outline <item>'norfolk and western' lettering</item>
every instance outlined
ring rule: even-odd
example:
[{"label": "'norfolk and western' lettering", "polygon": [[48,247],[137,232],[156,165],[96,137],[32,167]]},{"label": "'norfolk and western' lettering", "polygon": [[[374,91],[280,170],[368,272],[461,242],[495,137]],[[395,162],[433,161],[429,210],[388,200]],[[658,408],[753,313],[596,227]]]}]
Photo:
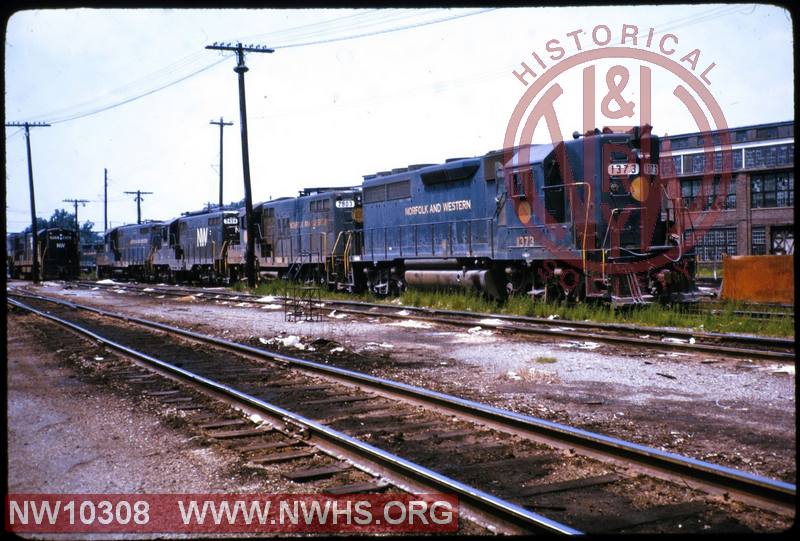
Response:
[{"label": "'norfolk and western' lettering", "polygon": [[441,203],[435,203],[431,204],[410,206],[405,208],[405,215],[410,216],[432,214],[465,210],[471,210],[471,200],[458,200],[456,201],[449,201]]}]

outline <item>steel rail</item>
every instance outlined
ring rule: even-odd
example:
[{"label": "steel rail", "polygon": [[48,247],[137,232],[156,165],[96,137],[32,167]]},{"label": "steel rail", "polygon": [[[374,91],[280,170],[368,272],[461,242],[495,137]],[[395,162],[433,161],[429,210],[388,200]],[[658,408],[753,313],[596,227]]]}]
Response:
[{"label": "steel rail", "polygon": [[[232,387],[202,376],[109,339],[79,325],[54,315],[36,309],[11,298],[6,301],[15,306],[62,325],[89,337],[127,355],[134,357],[195,384],[224,395],[281,420],[287,420],[306,429],[309,433],[416,480],[421,481],[435,490],[457,494],[460,500],[481,510],[490,512],[505,522],[539,532],[575,535],[582,532],[521,507],[374,446],[298,414],[244,393]],[[79,309],[80,305],[72,305]],[[68,306],[72,303],[62,303]]]},{"label": "steel rail", "polygon": [[35,295],[20,295],[9,291],[9,295],[33,298],[147,326],[252,356],[277,360],[321,374],[330,376],[363,386],[367,386],[450,411],[516,434],[524,433],[530,437],[542,438],[549,442],[579,448],[591,454],[598,454],[628,463],[634,463],[650,472],[695,481],[712,490],[729,491],[782,508],[795,507],[796,485],[745,472],[573,427],[391,380],[332,366],[202,334],[149,320],[114,313],[57,299]]},{"label": "steel rail", "polygon": [[[656,334],[667,337],[713,341],[728,341],[773,348],[795,349],[795,341],[785,338],[693,331],[619,323],[607,323],[565,320],[552,320],[545,318],[504,314],[485,313],[457,310],[434,309],[425,307],[405,306],[401,307],[387,304],[345,300],[321,299],[326,307],[342,305],[384,310],[389,313],[369,313],[359,310],[351,310],[355,314],[378,315],[388,317],[409,318],[414,316],[391,313],[394,309],[423,314],[417,319],[427,319],[454,316],[476,320],[487,319],[495,319],[512,323],[525,323],[557,328],[552,331],[529,328],[504,328],[511,332],[519,331],[534,334],[544,334],[559,335],[560,332],[568,333],[571,331],[558,331],[558,327],[570,327],[642,334]],[[100,284],[92,282],[78,282],[83,285],[100,286],[105,288],[120,287],[131,287],[136,290],[151,289],[153,293],[199,295],[207,300],[211,294],[238,300],[256,300],[264,296],[247,293],[236,293],[228,291],[195,289],[172,287],[166,288],[158,286],[139,288],[140,284],[115,283],[111,284]],[[765,352],[761,350],[745,350],[740,352],[739,348],[721,349],[727,346],[703,344],[656,342],[636,337],[620,337],[618,341],[627,343],[637,339],[641,343],[664,349],[685,349],[703,351],[723,351],[733,354],[767,356],[771,353],[775,353],[777,359],[794,359],[794,353],[777,352]],[[563,336],[586,337],[584,333]],[[609,335],[594,335],[597,340]],[[275,296],[277,302],[285,299],[281,296]],[[614,341],[614,337],[609,337],[605,341]],[[452,324],[461,324],[454,320]]]}]

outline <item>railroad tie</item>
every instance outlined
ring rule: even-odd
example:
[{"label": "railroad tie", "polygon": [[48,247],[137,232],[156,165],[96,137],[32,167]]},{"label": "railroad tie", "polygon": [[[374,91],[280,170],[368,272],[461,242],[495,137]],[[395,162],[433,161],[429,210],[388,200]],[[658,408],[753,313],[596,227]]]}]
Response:
[{"label": "railroad tie", "polygon": [[177,389],[172,390],[154,391],[144,391],[143,395],[144,394],[147,396],[168,396],[180,393],[181,391]]},{"label": "railroad tie", "polygon": [[309,469],[296,470],[292,472],[283,473],[283,476],[288,479],[297,482],[301,482],[319,479],[329,477],[333,475],[350,469],[350,466],[346,464],[342,464],[338,465],[335,465]]},{"label": "railroad tie", "polygon": [[242,452],[249,452],[274,449],[297,446],[304,446],[308,444],[300,440],[292,439],[284,440],[273,442],[255,442],[244,446],[236,447],[236,450]]},{"label": "railroad tie", "polygon": [[598,521],[598,528],[593,530],[593,532],[604,533],[609,533],[631,528],[646,524],[668,520],[683,519],[703,513],[707,507],[705,503],[700,501],[692,501],[672,505],[668,504],[654,507],[639,511],[631,511],[626,514],[624,518],[604,517],[602,521]]},{"label": "railroad tie", "polygon": [[621,479],[620,475],[614,474],[608,474],[597,476],[580,478],[562,482],[558,482],[534,486],[517,490],[511,493],[507,496],[514,499],[537,496],[539,495],[585,488],[613,483]]},{"label": "railroad tie", "polygon": [[378,481],[380,482],[371,482],[355,483],[328,488],[323,490],[323,493],[334,495],[344,495],[383,491],[388,485],[387,483]]},{"label": "railroad tie", "polygon": [[205,430],[212,429],[233,426],[238,426],[243,425],[247,423],[247,421],[240,419],[227,419],[218,421],[207,423],[201,425],[198,427]]},{"label": "railroad tie", "polygon": [[302,404],[307,405],[316,405],[331,404],[346,403],[359,402],[374,399],[376,396],[361,396],[355,397],[351,396],[349,397],[336,397],[303,401]]},{"label": "railroad tie", "polygon": [[207,431],[207,436],[217,439],[226,439],[264,435],[275,428],[270,427],[269,429],[259,428],[248,428],[240,430],[216,431]]},{"label": "railroad tie", "polygon": [[179,396],[181,397],[176,397],[161,399],[159,401],[164,404],[171,404],[184,403],[191,402],[195,398],[187,396]]},{"label": "railroad tie", "polygon": [[514,468],[518,471],[525,469],[534,469],[533,467],[552,462],[556,458],[548,455],[538,455],[534,456],[499,460],[488,462],[484,462],[468,465],[463,465],[451,464],[443,467],[443,471],[471,472],[477,470],[494,470]]},{"label": "railroad tie", "polygon": [[311,457],[317,455],[317,450],[310,450],[288,451],[251,459],[250,462],[255,464],[262,465],[273,464],[290,461],[302,458]]}]

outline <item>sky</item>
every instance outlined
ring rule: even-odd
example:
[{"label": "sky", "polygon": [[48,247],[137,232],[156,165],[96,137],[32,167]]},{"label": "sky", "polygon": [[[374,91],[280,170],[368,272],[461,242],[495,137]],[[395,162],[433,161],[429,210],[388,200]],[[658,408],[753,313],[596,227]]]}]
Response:
[{"label": "sky", "polygon": [[[218,201],[219,127],[208,122],[222,118],[235,124],[224,129],[224,202],[244,198],[238,90],[234,53],[204,49],[215,41],[273,46],[275,53],[247,53],[245,78],[250,167],[254,202],[295,195],[304,187],[360,185],[363,175],[419,163],[439,163],[452,157],[480,155],[503,146],[512,113],[527,89],[513,72],[524,72],[523,61],[544,79],[533,52],[550,68],[559,63],[547,56],[546,42],[558,38],[566,60],[583,51],[603,48],[592,40],[592,30],[603,24],[610,31],[610,46],[619,44],[625,24],[637,26],[641,50],[652,27],[651,52],[662,37],[672,34],[664,49],[676,49],[669,57],[674,62],[696,49],[695,78],[713,62],[707,87],[723,112],[728,127],[794,119],[794,67],[791,14],[779,7],[760,4],[700,4],[696,5],[521,8],[407,9],[76,9],[19,11],[8,20],[5,36],[5,122],[49,122],[51,127],[30,128],[37,214],[46,218],[57,208],[74,209],[65,199],[89,199],[79,210],[80,221],[90,220],[102,232],[104,168],[108,170],[108,227],[136,222],[136,202],[124,191],[149,191],[142,201],[142,219],[168,219]],[[31,223],[24,130],[6,126],[6,231],[19,231]],[[671,134],[698,131],[692,116],[672,92],[680,80],[662,68],[652,67],[653,131]],[[630,81],[606,77],[616,62],[597,61],[595,85],[597,124],[609,125],[638,120],[638,108],[630,119],[603,118],[602,98],[617,89],[606,111],[638,100],[639,63],[624,61]],[[582,68],[565,71],[555,80],[564,91],[555,106],[564,137],[582,128]],[[533,142],[548,142],[542,125],[534,133]]]}]

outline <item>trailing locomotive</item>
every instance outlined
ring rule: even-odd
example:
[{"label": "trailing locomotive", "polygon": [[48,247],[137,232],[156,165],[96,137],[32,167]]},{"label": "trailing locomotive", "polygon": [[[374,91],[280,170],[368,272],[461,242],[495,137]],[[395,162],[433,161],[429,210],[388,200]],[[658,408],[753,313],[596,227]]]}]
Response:
[{"label": "trailing locomotive", "polygon": [[232,211],[204,211],[189,213],[161,225],[158,238],[154,240],[154,250],[151,258],[152,278],[156,280],[179,281],[196,281],[209,284],[224,282],[230,275],[228,253],[238,245],[240,237],[238,212]]},{"label": "trailing locomotive", "polygon": [[[345,267],[343,262],[360,253],[360,246],[353,243],[352,232],[360,230],[362,223],[360,188],[306,188],[296,198],[286,197],[254,205],[254,219],[257,225],[255,248],[257,260],[261,274],[266,277],[308,281],[320,284],[335,284],[334,268]],[[240,210],[241,236],[238,246],[229,253],[228,265],[234,277],[243,275],[247,230],[244,226],[244,209]]]},{"label": "trailing locomotive", "polygon": [[146,222],[142,224],[132,224],[115,227],[106,232],[104,250],[97,255],[97,270],[98,278],[107,278],[114,277],[119,278],[142,279],[146,277],[151,266],[151,258],[157,242],[161,236],[161,222]]},{"label": "trailing locomotive", "polygon": [[98,277],[114,277],[143,280],[179,282],[194,281],[205,283],[219,283],[229,277],[227,253],[230,247],[238,244],[240,238],[237,211],[204,211],[185,214],[168,222],[153,221],[142,224],[120,226],[107,231],[104,251],[98,255]]},{"label": "trailing locomotive", "polygon": [[[79,274],[79,257],[75,230],[60,228],[49,228],[38,232],[38,250],[37,254],[40,267],[40,278],[45,280],[50,279],[60,279],[69,280],[77,278]],[[14,278],[33,279],[33,237],[32,232],[26,233],[12,233],[7,236],[7,261],[10,276]]]}]

